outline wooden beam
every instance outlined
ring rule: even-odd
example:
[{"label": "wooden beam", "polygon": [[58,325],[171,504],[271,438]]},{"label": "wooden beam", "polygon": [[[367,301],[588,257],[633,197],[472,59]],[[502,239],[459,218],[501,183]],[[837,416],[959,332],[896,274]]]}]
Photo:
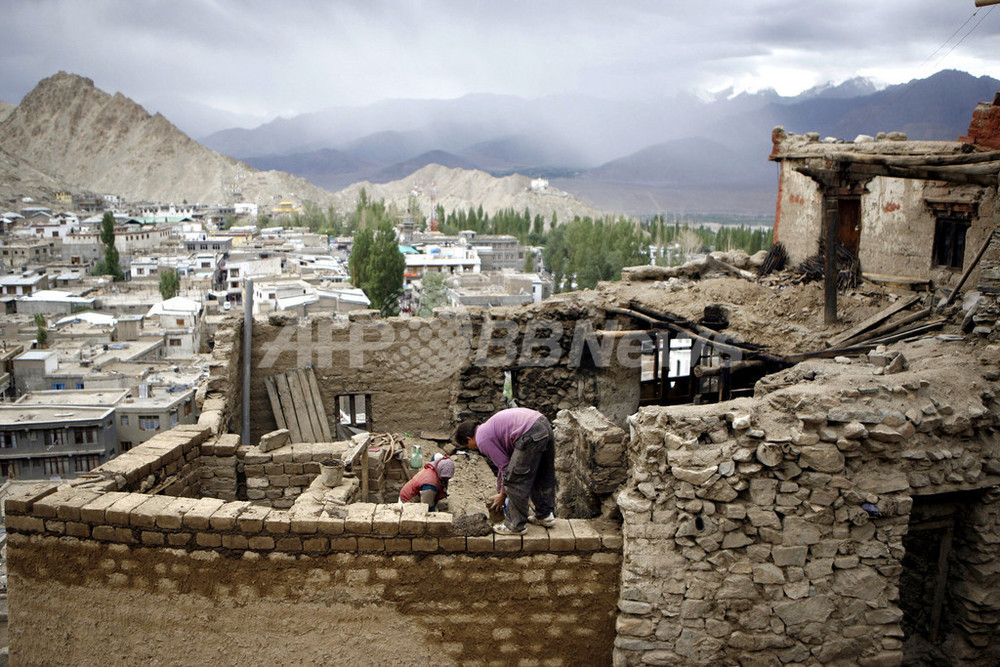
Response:
[{"label": "wooden beam", "polygon": [[923,319],[932,314],[933,308],[926,308],[906,316],[895,322],[888,323],[884,325],[857,335],[843,342],[842,345],[853,345],[884,336],[889,334],[903,327]]},{"label": "wooden beam", "polygon": [[919,296],[913,296],[909,298],[897,301],[889,306],[836,336],[828,341],[831,347],[840,347],[858,335],[888,319],[890,317],[900,311],[908,308],[919,300]]},{"label": "wooden beam", "polygon": [[956,286],[942,305],[947,306],[953,303],[959,291],[965,283],[993,240],[994,232],[991,231],[970,264],[965,270]]}]

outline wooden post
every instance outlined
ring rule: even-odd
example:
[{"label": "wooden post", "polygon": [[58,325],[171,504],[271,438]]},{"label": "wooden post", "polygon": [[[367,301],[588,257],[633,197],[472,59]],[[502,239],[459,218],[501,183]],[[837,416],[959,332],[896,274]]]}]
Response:
[{"label": "wooden post", "polygon": [[838,269],[836,248],[837,244],[837,231],[839,207],[836,195],[824,194],[822,202],[822,215],[825,226],[825,260],[824,283],[824,319],[826,326],[837,322],[837,293]]},{"label": "wooden post", "polygon": [[361,451],[362,476],[361,483],[362,498],[361,502],[368,503],[369,485],[369,447],[366,441]]}]

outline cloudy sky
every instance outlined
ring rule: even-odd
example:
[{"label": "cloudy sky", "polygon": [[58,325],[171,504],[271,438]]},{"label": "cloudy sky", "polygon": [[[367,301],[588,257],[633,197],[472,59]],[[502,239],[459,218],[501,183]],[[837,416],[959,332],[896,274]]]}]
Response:
[{"label": "cloudy sky", "polygon": [[62,70],[92,78],[102,90],[122,93],[154,109],[184,102],[201,104],[248,123],[336,106],[359,106],[387,98],[452,98],[479,91],[535,98],[556,93],[586,93],[597,97],[651,100],[683,91],[755,90],[770,87],[792,95],[814,85],[863,75],[888,83],[908,81],[947,68],[1000,78],[1000,13],[995,6],[976,9],[973,0],[622,0],[443,1],[315,0],[0,0],[5,35],[0,40],[0,100],[16,104],[41,79]]}]

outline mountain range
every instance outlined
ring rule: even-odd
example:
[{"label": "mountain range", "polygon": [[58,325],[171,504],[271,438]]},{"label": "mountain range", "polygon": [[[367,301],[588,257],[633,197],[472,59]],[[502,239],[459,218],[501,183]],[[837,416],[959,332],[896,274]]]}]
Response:
[{"label": "mountain range", "polygon": [[946,69],[929,77],[880,89],[864,77],[814,88],[793,97],[781,97],[772,90],[734,95],[726,91],[707,100],[684,94],[654,103],[608,101],[582,96],[561,95],[532,100],[508,96],[477,94],[453,100],[389,100],[363,107],[342,107],[276,120],[252,129],[229,129],[201,138],[204,145],[263,169],[282,169],[335,191],[362,180],[378,183],[395,180],[426,164],[480,169],[497,176],[515,173],[546,176],[554,184],[603,210],[639,214],[669,211],[763,214],[773,210],[776,166],[768,162],[771,130],[779,124],[796,133],[812,132],[850,140],[857,135],[899,130],[916,140],[953,140],[965,133],[976,103],[991,99],[1000,87],[1000,80]]},{"label": "mountain range", "polygon": [[[266,205],[285,199],[351,209],[360,186],[403,207],[415,192],[423,207],[439,202],[446,210],[482,206],[487,211],[508,207],[561,218],[598,213],[717,213],[766,216],[774,210],[776,165],[767,161],[772,127],[844,138],[895,130],[906,132],[911,139],[952,140],[965,133],[976,103],[994,98],[1000,80],[949,70],[881,90],[865,78],[818,87],[791,98],[769,91],[733,95],[729,90],[707,99],[681,95],[655,103],[635,103],[565,95],[536,99],[480,94],[452,100],[389,100],[365,107],[343,107],[273,121],[252,129],[229,129],[195,141],[160,113],[153,114],[121,93],[109,94],[96,88],[90,79],[62,72],[43,80],[15,106],[0,102],[0,196],[11,202],[26,196],[50,198],[58,191],[114,193],[131,200],[218,203],[248,201]],[[543,191],[529,187],[531,177],[544,176],[552,185]]]}]

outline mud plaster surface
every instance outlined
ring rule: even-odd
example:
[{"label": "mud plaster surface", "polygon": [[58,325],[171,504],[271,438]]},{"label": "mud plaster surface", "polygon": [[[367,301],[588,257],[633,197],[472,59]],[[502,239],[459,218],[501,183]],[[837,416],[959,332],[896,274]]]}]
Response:
[{"label": "mud plaster surface", "polygon": [[[526,656],[568,664],[572,655],[606,664],[610,661],[619,564],[616,558],[598,564],[578,557],[496,557],[341,554],[317,558],[261,557],[250,559],[222,556],[205,559],[155,549],[109,550],[108,545],[51,542],[12,549],[11,570],[17,572],[10,600],[20,610],[10,630],[12,664],[192,665],[301,664],[460,664],[476,659]],[[559,590],[573,580],[575,595]],[[523,623],[528,614],[549,622]]]}]

